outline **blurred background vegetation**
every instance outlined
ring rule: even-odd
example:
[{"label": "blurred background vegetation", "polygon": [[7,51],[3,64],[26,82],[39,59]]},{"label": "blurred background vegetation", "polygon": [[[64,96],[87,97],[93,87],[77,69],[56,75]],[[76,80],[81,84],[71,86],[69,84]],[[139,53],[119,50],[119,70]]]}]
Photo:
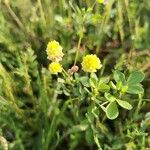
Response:
[{"label": "blurred background vegetation", "polygon": [[[61,110],[59,106],[61,102],[56,102],[58,92],[61,85],[55,85],[55,77],[53,80],[46,69],[48,62],[45,50],[48,42],[55,39],[61,43],[65,55],[62,63],[67,68],[73,64],[75,51],[77,47],[78,41],[81,37],[80,58],[77,60],[81,62],[82,56],[86,53],[95,53],[100,57],[106,68],[104,73],[109,74],[114,67],[123,71],[127,68],[131,71],[135,68],[144,72],[146,76],[143,82],[145,90],[144,100],[150,100],[150,50],[150,2],[147,0],[110,0],[105,4],[100,4],[92,0],[4,0],[0,0],[0,135],[6,138],[9,144],[9,149],[15,150],[32,149],[38,150],[59,149],[97,149],[91,137],[91,130],[85,133],[79,133],[79,128],[81,131],[82,126],[74,126],[79,120],[84,122],[84,118],[77,119],[73,116],[66,114],[66,105]],[[132,149],[145,149],[150,147],[150,135],[147,134],[150,130],[148,126],[150,126],[150,119],[149,106],[144,101],[142,111],[138,114],[127,119],[113,121],[108,121],[100,124],[100,138],[103,144],[103,149],[123,149],[122,146],[129,150]],[[112,125],[111,129],[107,125]],[[126,123],[122,124],[123,120]],[[120,125],[119,127],[114,124]]]}]

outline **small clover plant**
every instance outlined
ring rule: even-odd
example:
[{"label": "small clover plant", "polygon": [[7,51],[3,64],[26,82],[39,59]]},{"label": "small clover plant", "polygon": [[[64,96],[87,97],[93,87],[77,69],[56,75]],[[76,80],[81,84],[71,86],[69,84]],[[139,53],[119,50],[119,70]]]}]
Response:
[{"label": "small clover plant", "polygon": [[[140,94],[140,95],[144,93],[144,89],[142,87],[141,83],[144,78],[144,74],[142,72],[138,71],[132,71],[127,78],[123,72],[122,72],[118,70],[113,70],[113,74],[109,76],[97,76],[96,72],[98,72],[103,66],[100,60],[96,55],[92,54],[86,55],[83,59],[82,63],[81,64],[83,72],[87,72],[87,74],[83,74],[81,77],[81,72],[78,72],[79,67],[76,64],[78,56],[78,51],[76,51],[77,55],[76,54],[75,59],[73,67],[66,72],[64,68],[58,63],[54,60],[58,60],[57,59],[53,59],[51,65],[55,62],[57,66],[51,67],[50,70],[51,74],[55,74],[58,75],[58,73],[62,73],[64,79],[61,79],[65,82],[61,82],[60,89],[60,93],[70,97],[71,98],[79,99],[78,100],[78,105],[74,107],[78,107],[87,101],[88,103],[87,107],[90,107],[92,105],[91,113],[95,116],[97,116],[97,115],[94,110],[98,110],[102,109],[106,115],[108,119],[116,119],[119,115],[119,107],[124,108],[122,109],[130,110],[133,108],[130,101],[125,98],[124,97],[125,94]],[[59,53],[62,53],[62,48],[57,41],[58,46],[52,45],[49,50],[53,50],[52,48],[56,49],[57,47],[57,51],[60,50]],[[48,58],[53,54],[49,53],[48,53]],[[56,67],[61,66],[61,70],[60,72],[60,67]],[[57,55],[54,57],[58,58]]]}]

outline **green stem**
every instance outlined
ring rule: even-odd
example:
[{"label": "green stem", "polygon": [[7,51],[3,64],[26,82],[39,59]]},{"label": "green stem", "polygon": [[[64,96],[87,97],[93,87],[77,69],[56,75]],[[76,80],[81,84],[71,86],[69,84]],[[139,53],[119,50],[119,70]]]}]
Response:
[{"label": "green stem", "polygon": [[92,6],[91,8],[93,9],[97,2],[97,0],[95,0],[95,1]]},{"label": "green stem", "polygon": [[62,70],[63,72],[62,73],[65,77],[69,77],[69,75],[65,70],[63,67]]},{"label": "green stem", "polygon": [[25,30],[24,26],[20,20],[12,9],[9,4],[9,1],[8,0],[4,0],[4,3],[8,10],[8,11],[14,20],[20,28],[24,31],[26,31],[26,28]]},{"label": "green stem", "polygon": [[138,114],[139,110],[140,111],[143,99],[142,100],[142,96],[143,95],[139,94],[139,101],[136,109],[135,114]]},{"label": "green stem", "polygon": [[63,68],[62,74],[65,79],[69,85],[73,86],[72,79],[71,81],[71,77]]},{"label": "green stem", "polygon": [[109,103],[109,101],[107,101],[102,104],[100,105],[103,106]]},{"label": "green stem", "polygon": [[78,58],[79,52],[81,41],[83,36],[80,35],[77,48],[76,50],[76,54],[74,62],[74,64],[75,66]]}]

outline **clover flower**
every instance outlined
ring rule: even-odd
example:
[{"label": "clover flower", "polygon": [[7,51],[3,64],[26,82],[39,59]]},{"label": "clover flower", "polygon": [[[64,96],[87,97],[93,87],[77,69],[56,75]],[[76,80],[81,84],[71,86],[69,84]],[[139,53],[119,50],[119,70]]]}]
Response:
[{"label": "clover flower", "polygon": [[3,150],[8,150],[8,143],[6,139],[2,136],[0,136],[0,145],[3,145],[1,146],[5,149]]},{"label": "clover flower", "polygon": [[108,0],[97,0],[97,2],[102,4],[106,4],[110,1]]},{"label": "clover flower", "polygon": [[102,66],[102,65],[99,58],[95,55],[91,54],[92,55],[86,55],[83,59],[82,63],[81,63],[83,71],[93,73],[91,72],[96,72],[98,68],[99,70]]},{"label": "clover flower", "polygon": [[51,74],[57,74],[62,72],[62,67],[60,63],[56,62],[51,62],[53,63],[49,64],[49,69]]},{"label": "clover flower", "polygon": [[104,3],[105,0],[97,0],[98,3]]},{"label": "clover flower", "polygon": [[57,62],[61,61],[64,54],[63,55],[62,48],[58,42],[54,40],[55,41],[52,41],[48,43],[46,51],[47,51],[48,59],[52,61]]}]

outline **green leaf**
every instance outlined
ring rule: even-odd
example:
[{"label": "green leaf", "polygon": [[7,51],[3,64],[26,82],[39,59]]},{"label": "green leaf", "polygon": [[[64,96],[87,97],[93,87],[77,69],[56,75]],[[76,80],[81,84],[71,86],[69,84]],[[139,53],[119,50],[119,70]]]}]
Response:
[{"label": "green leaf", "polygon": [[115,84],[111,81],[110,81],[109,85],[112,89],[116,90],[117,88]]},{"label": "green leaf", "polygon": [[120,90],[122,86],[122,82],[120,80],[116,85],[117,89]]},{"label": "green leaf", "polygon": [[90,83],[92,87],[96,87],[98,83],[98,79],[95,73],[91,73],[90,78]]},{"label": "green leaf", "polygon": [[99,84],[104,83],[108,83],[110,79],[110,76],[105,76],[107,77],[101,77],[99,81]]},{"label": "green leaf", "polygon": [[117,101],[116,100],[116,98],[109,93],[105,93],[104,95],[107,100],[111,102]]},{"label": "green leaf", "polygon": [[98,78],[96,74],[95,73],[91,73],[90,77],[95,80],[98,81]]},{"label": "green leaf", "polygon": [[83,86],[88,87],[90,87],[89,78],[86,76],[82,77],[79,78],[79,79]]},{"label": "green leaf", "polygon": [[123,84],[125,81],[125,75],[121,72],[117,70],[113,72],[114,78],[114,79],[116,82],[120,82],[120,80]]},{"label": "green leaf", "polygon": [[76,81],[80,80],[79,79],[79,75],[80,74],[76,73],[74,75]]},{"label": "green leaf", "polygon": [[131,73],[127,81],[127,83],[131,85],[132,84],[137,84],[141,82],[144,78],[144,74],[142,72],[138,71],[135,71],[131,72]]},{"label": "green leaf", "polygon": [[86,142],[90,145],[92,145],[94,143],[93,138],[93,132],[91,128],[88,128],[85,132],[85,136]]},{"label": "green leaf", "polygon": [[100,92],[107,92],[111,89],[110,88],[107,84],[103,83],[101,84],[99,84],[98,89]]},{"label": "green leaf", "polygon": [[129,103],[125,101],[117,99],[116,101],[117,101],[120,106],[128,110],[131,110],[132,109],[132,105]]},{"label": "green leaf", "polygon": [[144,90],[141,84],[136,84],[138,85],[129,85],[128,90],[127,88],[127,93],[134,94],[140,94],[144,93]]},{"label": "green leaf", "polygon": [[118,108],[115,101],[113,102],[111,102],[107,105],[106,110],[106,114],[108,118],[112,120],[118,117],[119,113]]}]

